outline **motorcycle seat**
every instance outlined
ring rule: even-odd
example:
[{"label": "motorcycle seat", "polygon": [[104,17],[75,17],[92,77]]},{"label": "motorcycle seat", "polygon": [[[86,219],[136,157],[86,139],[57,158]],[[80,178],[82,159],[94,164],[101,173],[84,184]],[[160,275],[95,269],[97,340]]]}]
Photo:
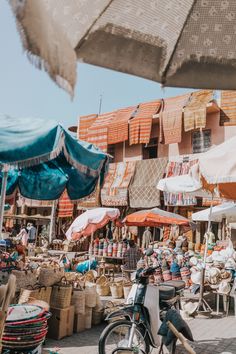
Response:
[{"label": "motorcycle seat", "polygon": [[160,284],[162,286],[166,286],[175,288],[176,293],[177,292],[184,289],[185,287],[185,282],[181,280],[169,280],[171,281],[167,281]]},{"label": "motorcycle seat", "polygon": [[166,285],[164,286],[159,286],[159,296],[160,300],[164,301],[166,300],[170,300],[175,297],[175,288],[171,286],[166,286]]}]

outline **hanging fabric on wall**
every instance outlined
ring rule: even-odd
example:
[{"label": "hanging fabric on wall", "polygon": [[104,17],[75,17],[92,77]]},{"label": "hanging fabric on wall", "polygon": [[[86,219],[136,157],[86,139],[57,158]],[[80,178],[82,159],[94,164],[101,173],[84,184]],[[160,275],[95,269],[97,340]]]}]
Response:
[{"label": "hanging fabric on wall", "polygon": [[102,151],[107,152],[108,142],[108,126],[111,121],[115,118],[116,112],[117,111],[106,113],[99,115],[95,121],[88,129],[87,141],[95,145],[102,150]]},{"label": "hanging fabric on wall", "polygon": [[100,194],[101,188],[100,190],[100,185],[98,184],[94,192],[90,195],[86,197],[79,200],[78,201],[77,206],[77,210],[93,208],[98,207],[101,205],[100,198]]},{"label": "hanging fabric on wall", "polygon": [[235,126],[236,124],[236,91],[229,91],[225,90],[227,91],[221,91],[221,101],[220,120],[220,125],[231,126]]},{"label": "hanging fabric on wall", "polygon": [[132,116],[136,110],[137,106],[131,106],[133,107],[129,107],[122,109],[118,110],[116,113],[115,119],[112,120],[108,126],[108,144],[115,144],[129,140],[128,139],[128,128],[129,120]]},{"label": "hanging fabric on wall", "polygon": [[101,191],[101,197],[102,205],[107,206],[128,206],[128,188],[130,184],[132,178],[134,174],[136,161],[130,161],[128,162],[114,163],[109,165],[109,170],[107,175],[105,179],[104,185]]},{"label": "hanging fabric on wall", "polygon": [[167,164],[167,158],[160,158],[158,159],[153,159],[147,160],[137,161],[136,168],[133,180],[129,188],[129,192],[130,206],[133,208],[151,208],[160,205],[160,191],[155,187],[160,179],[163,178]]},{"label": "hanging fabric on wall", "polygon": [[[164,192],[164,202],[166,206],[183,206],[194,205],[198,204],[196,198],[188,194],[181,193],[177,194],[172,193]],[[199,160],[190,160],[186,162],[182,159],[182,161],[171,161],[167,164],[166,173],[166,177],[180,176],[181,175],[188,174],[189,171],[191,166],[195,165],[198,161]]]},{"label": "hanging fabric on wall", "polygon": [[182,121],[183,109],[187,103],[190,97],[190,93],[184,95],[168,98],[163,100],[162,109],[160,113],[160,134],[159,139],[161,143],[167,144],[180,143],[182,139]]},{"label": "hanging fabric on wall", "polygon": [[68,218],[73,216],[73,212],[74,206],[73,202],[70,200],[66,190],[65,190],[62,195],[59,199],[58,206],[58,217],[60,218],[64,218],[68,217]]},{"label": "hanging fabric on wall", "polygon": [[81,116],[79,119],[78,127],[77,132],[77,138],[84,141],[87,141],[88,130],[90,127],[95,121],[97,117],[97,114],[91,114],[89,115]]},{"label": "hanging fabric on wall", "polygon": [[129,141],[130,145],[137,144],[148,144],[150,140],[151,135],[152,123],[153,115],[157,113],[160,109],[161,105],[161,100],[150,102],[145,103],[141,103],[138,107],[137,111],[134,117],[130,120],[129,125]]},{"label": "hanging fabric on wall", "polygon": [[208,103],[213,100],[213,90],[201,90],[199,91],[193,92],[188,103],[184,109],[184,128],[185,132],[195,129],[199,129],[198,128],[202,129],[206,127],[206,117],[207,111],[206,113],[207,105]]}]

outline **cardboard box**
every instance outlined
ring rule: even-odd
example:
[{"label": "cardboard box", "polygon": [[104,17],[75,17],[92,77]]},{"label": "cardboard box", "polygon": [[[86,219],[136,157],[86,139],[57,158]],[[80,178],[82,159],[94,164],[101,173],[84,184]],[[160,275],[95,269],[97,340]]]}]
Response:
[{"label": "cardboard box", "polygon": [[52,314],[51,318],[48,321],[48,338],[54,339],[58,340],[67,336],[71,336],[73,334],[74,318],[74,306],[70,306],[70,307],[64,309],[50,308],[50,311]]},{"label": "cardboard box", "polygon": [[74,319],[74,333],[79,333],[85,330],[85,314],[75,314]]}]

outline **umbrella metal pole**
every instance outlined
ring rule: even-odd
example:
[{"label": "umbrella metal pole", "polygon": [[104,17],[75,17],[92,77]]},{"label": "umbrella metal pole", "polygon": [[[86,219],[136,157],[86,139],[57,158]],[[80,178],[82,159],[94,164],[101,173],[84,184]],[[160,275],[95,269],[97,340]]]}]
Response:
[{"label": "umbrella metal pole", "polygon": [[207,232],[205,235],[206,240],[205,244],[204,255],[203,264],[203,268],[201,273],[201,277],[200,292],[198,306],[196,310],[199,313],[206,314],[210,314],[212,311],[212,309],[204,298],[204,293],[205,273],[205,266],[207,254],[208,246],[208,232],[210,232],[211,226],[212,213],[213,203],[213,195],[212,193],[212,198],[209,215],[208,221],[208,225]]},{"label": "umbrella metal pole", "polygon": [[56,208],[56,200],[54,200],[52,206],[51,214],[50,219],[49,234],[49,241],[51,244],[52,239],[53,229],[54,224],[54,220]]},{"label": "umbrella metal pole", "polygon": [[3,172],[2,183],[1,191],[0,206],[0,228],[1,240],[2,238],[2,230],[4,215],[4,210],[6,194],[7,183],[8,171],[4,170]]}]

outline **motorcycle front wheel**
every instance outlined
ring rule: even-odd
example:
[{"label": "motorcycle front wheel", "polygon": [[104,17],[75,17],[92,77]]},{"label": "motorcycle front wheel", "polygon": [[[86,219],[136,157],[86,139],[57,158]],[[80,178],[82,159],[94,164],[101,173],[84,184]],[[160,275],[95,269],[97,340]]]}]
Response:
[{"label": "motorcycle front wheel", "polygon": [[150,354],[150,348],[148,336],[144,334],[142,328],[136,326],[134,330],[133,340],[130,348],[129,345],[129,339],[131,331],[132,326],[132,322],[125,320],[120,320],[109,324],[103,331],[100,337],[99,344],[99,354],[112,354],[118,348],[139,349],[141,353]]}]

